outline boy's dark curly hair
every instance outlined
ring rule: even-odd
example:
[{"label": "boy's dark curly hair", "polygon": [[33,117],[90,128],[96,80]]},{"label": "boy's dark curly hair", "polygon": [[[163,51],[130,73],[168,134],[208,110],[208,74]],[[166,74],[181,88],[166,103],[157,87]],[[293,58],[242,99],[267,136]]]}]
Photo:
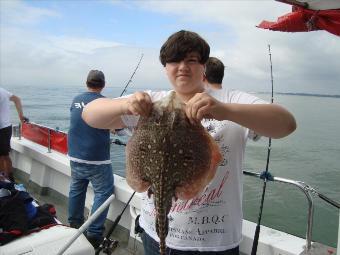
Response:
[{"label": "boy's dark curly hair", "polygon": [[210,47],[206,41],[200,36],[197,33],[189,31],[181,30],[171,35],[163,45],[160,50],[160,54],[159,59],[163,66],[170,62],[178,62],[182,60],[190,53],[194,52],[198,53],[200,57],[199,61],[201,64],[205,64],[209,57],[210,51]]}]

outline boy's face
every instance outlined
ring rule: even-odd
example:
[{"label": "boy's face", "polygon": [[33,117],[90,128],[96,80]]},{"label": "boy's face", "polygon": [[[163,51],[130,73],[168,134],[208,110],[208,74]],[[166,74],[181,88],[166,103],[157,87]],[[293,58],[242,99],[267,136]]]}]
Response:
[{"label": "boy's face", "polygon": [[204,86],[203,82],[205,66],[199,62],[200,58],[199,54],[193,52],[188,54],[184,59],[178,62],[172,62],[166,63],[165,69],[168,77],[175,91],[180,94],[190,94],[194,95],[194,94],[203,90]]}]

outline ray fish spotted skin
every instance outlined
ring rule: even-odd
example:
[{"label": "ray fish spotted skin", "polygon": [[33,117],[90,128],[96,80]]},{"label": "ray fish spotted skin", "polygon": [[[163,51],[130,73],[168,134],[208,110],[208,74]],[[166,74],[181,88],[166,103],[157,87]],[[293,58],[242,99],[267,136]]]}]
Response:
[{"label": "ray fish spotted skin", "polygon": [[173,198],[186,200],[195,197],[211,181],[215,174],[218,165],[222,158],[218,146],[201,124],[191,125],[184,112],[184,103],[177,97],[175,92],[171,92],[168,96],[154,103],[150,117],[140,117],[135,130],[126,147],[127,182],[132,188],[138,192],[144,192],[148,190],[148,195],[153,194],[156,212],[156,230],[160,240],[160,254],[164,255],[166,249],[165,240],[168,233],[168,228],[169,224],[167,216],[171,208]]}]

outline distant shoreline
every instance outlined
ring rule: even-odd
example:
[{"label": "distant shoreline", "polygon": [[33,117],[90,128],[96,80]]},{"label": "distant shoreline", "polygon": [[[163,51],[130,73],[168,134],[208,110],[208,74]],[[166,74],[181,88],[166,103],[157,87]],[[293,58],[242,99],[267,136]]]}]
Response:
[{"label": "distant shoreline", "polygon": [[[340,94],[320,94],[316,93],[296,92],[274,92],[274,94],[278,95],[282,95],[303,96],[314,97],[333,98],[340,98]],[[136,91],[143,91],[150,90],[150,88],[136,87],[131,87],[127,89],[128,93],[132,93]],[[251,91],[243,90],[248,93],[253,94],[271,94],[271,92],[269,91]],[[32,86],[30,85],[14,85],[12,86],[1,86],[4,88],[10,90],[14,87],[27,87],[32,88]],[[111,86],[106,88],[106,89],[117,90],[117,93],[123,89],[120,87]],[[153,88],[153,90],[167,90],[171,88],[169,88]],[[74,86],[70,86],[66,85],[65,87],[70,88],[74,88],[78,91],[78,87]],[[39,85],[38,88],[40,87]]]},{"label": "distant shoreline", "polygon": [[[323,94],[306,93],[301,93],[285,92],[276,92],[273,94],[283,95],[287,95],[300,96],[304,96],[319,97],[323,97],[336,98],[340,98],[340,95]],[[262,94],[270,94],[270,92],[255,92],[253,93]]]}]

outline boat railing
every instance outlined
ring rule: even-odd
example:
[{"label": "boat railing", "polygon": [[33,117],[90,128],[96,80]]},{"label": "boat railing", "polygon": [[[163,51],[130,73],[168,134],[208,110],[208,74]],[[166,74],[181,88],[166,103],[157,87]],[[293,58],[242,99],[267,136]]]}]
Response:
[{"label": "boat railing", "polygon": [[13,127],[13,135],[19,138],[23,137],[27,139],[43,146],[47,148],[47,152],[51,152],[52,149],[59,152],[63,154],[67,154],[68,150],[67,143],[67,134],[59,129],[55,129],[35,123],[31,122],[26,122]]},{"label": "boat railing", "polygon": [[[48,148],[48,152],[51,152],[51,149],[55,150],[64,154],[67,154],[67,134],[64,132],[57,129],[53,129],[42,125],[30,122],[26,122],[21,125],[13,126],[13,135],[19,138],[23,137]],[[313,220],[314,212],[314,204],[312,195],[316,195],[331,205],[339,209],[340,209],[340,203],[337,202],[320,193],[309,185],[303,182],[284,178],[271,176],[271,178],[264,177],[261,173],[252,172],[250,171],[244,170],[242,174],[268,180],[273,181],[289,184],[298,187],[305,195],[307,199],[308,203],[308,214],[306,232],[306,245],[307,251],[311,249],[312,237]],[[115,139],[111,142],[120,145],[127,145],[118,139]]]},{"label": "boat railing", "polygon": [[[294,186],[300,189],[305,195],[307,199],[308,203],[308,214],[306,232],[306,248],[308,252],[311,249],[312,245],[312,234],[313,224],[314,208],[314,204],[312,195],[316,195],[331,205],[339,209],[340,209],[340,203],[337,202],[320,193],[315,189],[309,185],[301,181],[298,181],[284,178],[280,177],[270,176],[271,178],[266,180],[279,182],[289,184]],[[263,179],[265,178],[263,174],[262,173],[250,172],[252,171],[243,170],[243,174],[246,175],[256,177]]]},{"label": "boat railing", "polygon": [[[57,151],[63,154],[68,154],[67,137],[67,133],[59,130],[58,128],[54,129],[43,125],[32,122],[24,122],[23,124],[19,123],[18,125],[12,125],[12,136],[17,137],[20,141],[22,136],[27,139],[43,146],[47,148],[47,152],[50,153],[52,149]],[[111,143],[115,143],[119,145],[124,145],[119,139],[111,139]],[[128,131],[122,132],[121,130],[117,130],[118,135],[129,135]]]}]

